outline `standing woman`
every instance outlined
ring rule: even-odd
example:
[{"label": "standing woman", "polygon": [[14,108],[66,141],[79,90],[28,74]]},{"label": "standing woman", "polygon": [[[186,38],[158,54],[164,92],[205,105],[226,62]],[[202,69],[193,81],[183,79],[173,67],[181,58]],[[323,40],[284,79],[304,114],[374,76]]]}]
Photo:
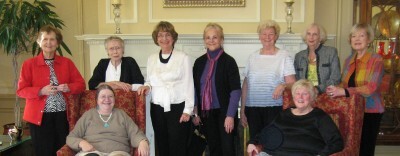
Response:
[{"label": "standing woman", "polygon": [[66,142],[66,137],[69,132],[69,128],[66,113],[66,106],[67,100],[66,96],[69,94],[79,94],[85,90],[85,82],[78,70],[70,59],[57,55],[56,52],[57,47],[63,42],[61,32],[53,26],[43,26],[39,32],[37,42],[43,51],[37,56],[27,60],[23,63],[18,84],[17,95],[26,99],[26,104],[23,119],[28,122],[31,135],[35,150],[37,156],[51,156],[55,155],[57,150],[63,146]]},{"label": "standing woman", "polygon": [[148,58],[147,67],[147,78],[144,86],[140,87],[138,91],[139,94],[147,94],[151,89],[151,105],[150,112],[153,128],[154,128],[156,149],[159,156],[186,156],[186,147],[188,143],[188,139],[190,128],[190,123],[188,122],[193,111],[194,101],[194,89],[192,73],[192,64],[188,55],[173,48],[178,38],[178,34],[171,23],[165,21],[161,21],[156,26],[152,34],[153,39],[155,44],[161,47],[160,53],[153,54]]},{"label": "standing woman", "polygon": [[382,81],[383,73],[383,61],[379,54],[368,52],[369,44],[374,40],[374,32],[370,25],[366,24],[357,24],[352,27],[349,39],[351,46],[354,52],[346,59],[342,76],[342,81],[340,86],[330,86],[327,88],[327,92],[331,97],[344,96],[348,97],[354,94],[358,94],[364,96],[366,102],[361,140],[360,153],[359,155],[365,156],[374,155],[375,149],[376,139],[379,131],[380,123],[384,110],[384,105],[382,96],[379,87]]},{"label": "standing woman", "polygon": [[114,89],[122,89],[126,91],[132,90],[135,91],[141,86],[142,86],[144,82],[144,78],[136,61],[131,57],[123,57],[124,51],[124,41],[120,37],[116,36],[109,36],[105,41],[105,46],[107,53],[109,57],[108,59],[101,59],[98,64],[95,68],[92,76],[88,83],[89,85],[89,89],[92,90],[96,89],[100,84],[106,84],[110,86]]},{"label": "standing woman", "polygon": [[341,77],[340,72],[340,65],[338,56],[336,48],[323,45],[327,38],[325,29],[321,26],[315,23],[309,25],[302,35],[303,41],[307,44],[308,48],[303,50],[296,54],[294,64],[296,72],[296,79],[307,79],[311,81],[314,85],[316,90],[320,93],[324,93],[327,86],[332,85],[339,85]]},{"label": "standing woman", "polygon": [[196,107],[194,111],[195,117],[193,121],[195,125],[203,123],[205,130],[205,134],[210,152],[210,156],[234,156],[236,152],[234,142],[234,137],[236,135],[238,120],[237,110],[241,92],[240,83],[240,77],[237,65],[233,57],[227,54],[222,47],[224,39],[223,29],[218,23],[209,23],[204,30],[203,38],[208,51],[196,60],[193,69],[193,74],[196,92]]},{"label": "standing woman", "polygon": [[241,113],[241,122],[244,127],[249,126],[250,138],[253,138],[279,114],[282,110],[282,106],[283,102],[282,95],[285,88],[290,88],[291,84],[295,82],[295,73],[292,59],[287,51],[279,49],[275,45],[280,33],[280,27],[274,20],[269,20],[259,24],[257,31],[259,35],[259,39],[263,47],[250,55],[248,61],[244,74],[245,78],[243,84],[242,90]]}]

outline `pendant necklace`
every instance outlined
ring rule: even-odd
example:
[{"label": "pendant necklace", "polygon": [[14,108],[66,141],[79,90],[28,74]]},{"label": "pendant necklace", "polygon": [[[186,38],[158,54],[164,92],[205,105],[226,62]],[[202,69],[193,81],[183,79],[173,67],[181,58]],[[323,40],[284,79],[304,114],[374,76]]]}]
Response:
[{"label": "pendant necklace", "polygon": [[110,125],[109,126],[108,122],[110,119],[112,115],[112,111],[110,115],[107,119],[108,120],[104,120],[101,114],[99,112],[99,116],[100,118],[104,123],[103,127],[108,128]]}]

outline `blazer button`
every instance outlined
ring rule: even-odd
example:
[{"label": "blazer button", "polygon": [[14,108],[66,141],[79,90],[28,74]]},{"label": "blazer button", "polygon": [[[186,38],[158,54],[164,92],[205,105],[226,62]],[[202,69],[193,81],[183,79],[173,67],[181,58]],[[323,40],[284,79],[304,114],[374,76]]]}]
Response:
[{"label": "blazer button", "polygon": [[37,123],[40,124],[40,122]]},{"label": "blazer button", "polygon": [[43,110],[39,111],[42,113],[43,113]]}]

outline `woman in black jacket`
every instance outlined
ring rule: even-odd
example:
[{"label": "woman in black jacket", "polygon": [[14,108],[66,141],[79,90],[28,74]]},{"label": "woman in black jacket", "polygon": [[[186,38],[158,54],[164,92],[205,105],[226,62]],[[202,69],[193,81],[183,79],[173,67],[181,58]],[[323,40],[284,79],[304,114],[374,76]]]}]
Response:
[{"label": "woman in black jacket", "polygon": [[124,51],[124,41],[120,37],[114,36],[109,36],[105,41],[105,47],[109,58],[105,59],[101,59],[98,64],[94,69],[93,74],[88,84],[90,90],[95,90],[97,86],[102,84],[106,84],[110,86],[114,89],[122,89],[126,91],[132,90],[135,91],[141,86],[142,86],[144,82],[144,78],[136,61],[131,57],[123,57]]}]

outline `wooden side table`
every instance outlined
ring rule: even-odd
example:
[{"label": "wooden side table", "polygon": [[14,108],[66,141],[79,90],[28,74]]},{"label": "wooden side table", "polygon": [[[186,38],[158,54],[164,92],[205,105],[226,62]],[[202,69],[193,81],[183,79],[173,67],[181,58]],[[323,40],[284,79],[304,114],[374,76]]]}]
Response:
[{"label": "wooden side table", "polygon": [[32,144],[31,137],[29,136],[23,136],[23,138],[21,140],[17,141],[18,140],[12,141],[8,135],[0,135],[0,140],[2,143],[2,145],[0,147],[0,156],[34,156],[33,146]]}]

